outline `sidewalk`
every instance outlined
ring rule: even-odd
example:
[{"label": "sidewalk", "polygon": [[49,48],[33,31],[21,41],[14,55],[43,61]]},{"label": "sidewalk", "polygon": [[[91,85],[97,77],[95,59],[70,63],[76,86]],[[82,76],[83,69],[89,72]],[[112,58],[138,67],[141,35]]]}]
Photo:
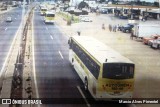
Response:
[{"label": "sidewalk", "polygon": [[[138,42],[135,40],[130,40],[130,34],[119,32],[121,31],[114,32],[110,32],[108,28],[109,23],[110,24],[117,24],[116,19],[112,19],[106,18],[108,17],[103,18],[100,16],[96,16],[96,18],[94,14],[90,14],[93,18],[93,22],[83,22],[72,24],[71,26],[67,26],[67,22],[62,19],[61,17],[57,16],[56,21],[56,23],[62,32],[69,37],[72,36],[77,35],[77,31],[81,31],[81,36],[91,36],[97,39],[105,44],[109,46],[124,56],[128,58],[134,62],[135,64],[135,88],[133,96],[133,98],[159,98],[160,96],[160,86],[158,85],[155,86],[154,84],[159,84],[160,78],[159,69],[160,69],[159,65],[160,57],[155,57],[160,55],[159,54],[159,50],[154,50],[144,45],[140,42]],[[148,105],[138,105],[137,103],[136,107],[159,107],[158,103],[153,105],[152,104]],[[102,31],[102,23],[104,23],[106,29]]]}]

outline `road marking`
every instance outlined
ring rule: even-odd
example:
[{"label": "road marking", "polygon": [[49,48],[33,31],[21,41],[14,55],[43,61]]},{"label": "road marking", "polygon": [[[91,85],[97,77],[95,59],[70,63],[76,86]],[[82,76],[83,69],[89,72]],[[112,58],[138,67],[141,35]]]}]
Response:
[{"label": "road marking", "polygon": [[59,52],[59,53],[62,59],[64,59],[60,51]]},{"label": "road marking", "polygon": [[51,34],[50,36],[53,41],[53,38]]},{"label": "road marking", "polygon": [[[32,24],[32,43],[33,49],[32,47],[33,60],[33,74],[35,86],[36,92],[36,97],[39,98],[39,94],[38,90],[37,81],[36,76],[37,78],[36,74],[35,63],[35,59],[34,46],[34,26],[33,21],[34,23],[33,19],[34,21],[34,15],[33,13]],[[38,106],[39,107],[40,107],[39,103]]]},{"label": "road marking", "polygon": [[5,32],[7,29],[9,28],[5,28]]},{"label": "road marking", "polygon": [[46,29],[47,30],[48,30],[47,26]]},{"label": "road marking", "polygon": [[79,86],[77,86],[78,90],[82,96],[86,103],[88,107],[90,107],[90,105],[86,99],[86,98],[81,89]]}]

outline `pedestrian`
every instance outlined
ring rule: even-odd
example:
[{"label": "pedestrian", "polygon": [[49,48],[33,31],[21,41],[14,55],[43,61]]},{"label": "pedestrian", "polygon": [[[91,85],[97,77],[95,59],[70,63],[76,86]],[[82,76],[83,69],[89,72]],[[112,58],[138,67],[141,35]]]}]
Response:
[{"label": "pedestrian", "polygon": [[111,26],[110,23],[108,27],[110,32],[111,32]]},{"label": "pedestrian", "polygon": [[81,33],[80,31],[77,31],[78,35],[79,37]]},{"label": "pedestrian", "polygon": [[105,30],[105,26],[103,22],[102,27],[102,29]]},{"label": "pedestrian", "polygon": [[139,18],[141,22],[143,18],[141,14],[139,17]]},{"label": "pedestrian", "polygon": [[114,31],[114,27],[115,26],[111,25],[111,31],[115,32]]},{"label": "pedestrian", "polygon": [[131,32],[130,39],[133,40],[133,32]]},{"label": "pedestrian", "polygon": [[117,26],[115,24],[113,27],[113,31],[116,32],[116,30]]},{"label": "pedestrian", "polygon": [[133,40],[134,35],[133,32],[134,32],[133,29],[133,27],[131,31],[130,39]]},{"label": "pedestrian", "polygon": [[117,25],[115,25],[115,33],[117,30]]},{"label": "pedestrian", "polygon": [[119,31],[119,27],[120,27],[118,23],[117,28],[118,32]]}]

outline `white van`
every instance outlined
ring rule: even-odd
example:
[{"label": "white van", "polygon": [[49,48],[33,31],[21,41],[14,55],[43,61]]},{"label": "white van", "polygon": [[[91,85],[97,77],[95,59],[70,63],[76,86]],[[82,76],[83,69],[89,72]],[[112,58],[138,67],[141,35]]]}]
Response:
[{"label": "white van", "polygon": [[79,20],[81,20],[85,17],[90,17],[87,15],[79,15]]}]

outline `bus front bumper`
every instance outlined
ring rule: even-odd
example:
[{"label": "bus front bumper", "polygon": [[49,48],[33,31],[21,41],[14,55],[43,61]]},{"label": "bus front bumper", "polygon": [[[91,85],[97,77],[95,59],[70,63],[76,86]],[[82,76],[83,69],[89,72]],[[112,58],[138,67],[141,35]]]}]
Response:
[{"label": "bus front bumper", "polygon": [[45,20],[45,23],[54,23],[54,21],[50,20]]}]

